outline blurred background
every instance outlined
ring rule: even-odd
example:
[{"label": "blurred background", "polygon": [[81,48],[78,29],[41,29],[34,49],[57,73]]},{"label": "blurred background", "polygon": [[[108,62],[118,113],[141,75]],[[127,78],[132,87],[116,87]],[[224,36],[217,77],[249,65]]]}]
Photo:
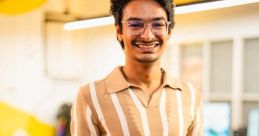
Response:
[{"label": "blurred background", "polygon": [[[79,87],[93,80],[101,79],[111,71],[115,66],[124,64],[124,58],[123,51],[116,39],[115,29],[112,23],[105,24],[95,27],[91,27],[72,30],[64,30],[64,24],[69,22],[109,17],[109,0],[0,0],[0,136],[69,136],[70,109]],[[212,4],[203,9],[207,4],[220,1],[210,0],[176,0],[176,25],[163,57],[162,66],[173,76],[192,83],[203,92],[204,106],[205,136],[259,136],[259,22],[259,3],[255,0],[241,0],[248,3],[239,5],[212,9]],[[240,0],[223,0],[236,3]],[[195,10],[196,5],[202,5]],[[220,7],[225,5],[221,2]]]}]

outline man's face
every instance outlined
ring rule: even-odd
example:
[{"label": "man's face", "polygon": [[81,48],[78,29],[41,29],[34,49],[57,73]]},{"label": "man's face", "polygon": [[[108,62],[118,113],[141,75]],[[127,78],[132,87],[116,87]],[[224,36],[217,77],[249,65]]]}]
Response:
[{"label": "man's face", "polygon": [[135,60],[139,62],[146,63],[150,63],[155,62],[159,60],[165,48],[166,43],[168,40],[170,35],[168,33],[168,25],[166,12],[164,10],[158,3],[152,0],[133,0],[127,4],[123,11],[122,26],[122,32],[119,31],[119,27],[117,25],[117,32],[118,38],[124,42],[125,51],[126,59]]}]

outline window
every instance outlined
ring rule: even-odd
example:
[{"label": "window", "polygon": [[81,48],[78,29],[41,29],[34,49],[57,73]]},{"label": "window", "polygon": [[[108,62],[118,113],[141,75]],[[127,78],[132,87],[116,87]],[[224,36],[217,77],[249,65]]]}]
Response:
[{"label": "window", "polygon": [[248,123],[248,119],[250,111],[254,109],[259,109],[259,102],[243,102],[243,118],[242,116],[243,120],[244,121],[242,121],[244,126],[246,126]]},{"label": "window", "polygon": [[181,55],[180,76],[183,81],[188,81],[192,83],[195,87],[200,88],[201,88],[202,74],[202,62],[203,64],[202,55],[202,44],[200,43],[189,44],[183,45],[181,47]]},{"label": "window", "polygon": [[212,42],[211,45],[211,56],[210,75],[210,89],[212,93],[230,93],[232,89],[232,43],[233,45],[232,41],[219,41],[215,42]]},{"label": "window", "polygon": [[259,60],[258,62],[259,54],[259,38],[254,38],[256,39],[249,39],[245,40],[244,55],[244,91],[247,92],[253,93],[255,92],[259,93],[259,83],[258,85],[259,79]]},{"label": "window", "polygon": [[203,105],[204,111],[204,136],[229,136],[230,132],[230,113],[231,115],[230,107],[231,109],[230,103],[224,102],[211,102],[207,103],[204,103],[204,107]]}]

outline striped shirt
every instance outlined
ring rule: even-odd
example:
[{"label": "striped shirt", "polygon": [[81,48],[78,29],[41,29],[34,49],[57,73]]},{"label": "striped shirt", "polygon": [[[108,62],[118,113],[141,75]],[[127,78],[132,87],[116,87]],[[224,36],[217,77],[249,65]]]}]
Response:
[{"label": "striped shirt", "polygon": [[202,136],[202,121],[200,97],[200,92],[196,91],[190,83],[183,83],[168,76],[164,70],[163,73],[163,80],[162,87],[153,94],[151,98],[142,90],[131,84],[125,79],[119,67],[117,67],[107,77],[102,80],[93,82],[82,87],[81,87],[73,105],[71,112],[71,134],[74,136],[97,136],[101,135],[114,136],[173,136]]}]

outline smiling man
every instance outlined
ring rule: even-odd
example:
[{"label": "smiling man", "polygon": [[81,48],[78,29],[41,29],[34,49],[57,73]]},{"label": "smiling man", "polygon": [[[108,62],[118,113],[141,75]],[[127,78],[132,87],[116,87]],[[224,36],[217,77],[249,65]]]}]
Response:
[{"label": "smiling man", "polygon": [[160,67],[161,58],[174,25],[174,6],[171,0],[111,0],[111,12],[115,19],[115,23],[117,38],[123,48],[125,55],[125,66],[119,66],[112,71],[109,75],[102,80],[93,82],[81,87],[72,109],[71,131],[73,136],[82,136],[99,135],[118,136],[127,135],[138,136],[187,136],[202,136],[202,122],[200,96],[200,92],[194,89],[191,84],[181,82],[170,77],[164,69]]}]

